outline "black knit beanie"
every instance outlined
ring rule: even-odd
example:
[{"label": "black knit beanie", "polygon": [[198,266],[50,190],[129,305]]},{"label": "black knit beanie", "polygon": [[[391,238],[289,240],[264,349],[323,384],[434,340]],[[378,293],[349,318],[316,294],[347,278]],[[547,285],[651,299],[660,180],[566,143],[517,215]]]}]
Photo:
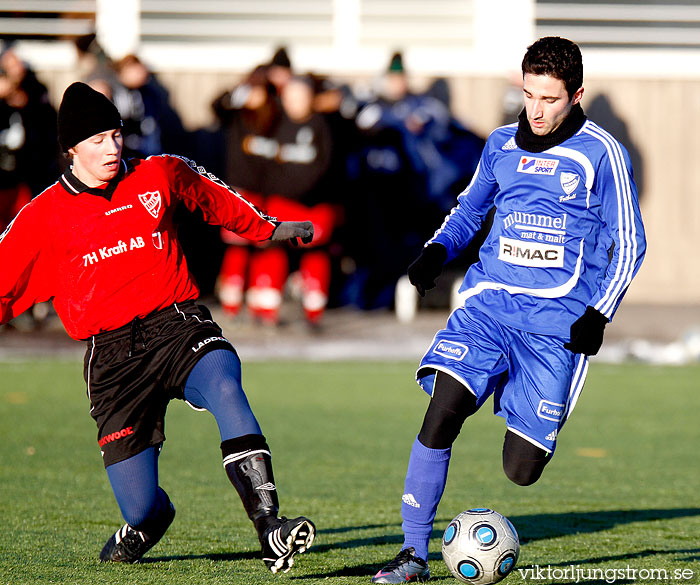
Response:
[{"label": "black knit beanie", "polygon": [[121,128],[122,124],[120,115],[114,104],[106,97],[83,82],[75,82],[65,90],[58,112],[58,138],[62,149],[66,151],[91,136],[108,130]]}]

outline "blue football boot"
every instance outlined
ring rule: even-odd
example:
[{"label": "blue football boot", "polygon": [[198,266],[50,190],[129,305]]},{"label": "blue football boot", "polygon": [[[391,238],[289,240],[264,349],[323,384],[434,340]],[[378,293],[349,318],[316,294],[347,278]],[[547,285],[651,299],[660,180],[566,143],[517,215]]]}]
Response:
[{"label": "blue football boot", "polygon": [[415,556],[415,550],[412,546],[402,550],[399,554],[376,574],[372,579],[372,583],[395,584],[411,582],[422,582],[426,581],[430,578],[430,574],[427,562],[420,558]]}]

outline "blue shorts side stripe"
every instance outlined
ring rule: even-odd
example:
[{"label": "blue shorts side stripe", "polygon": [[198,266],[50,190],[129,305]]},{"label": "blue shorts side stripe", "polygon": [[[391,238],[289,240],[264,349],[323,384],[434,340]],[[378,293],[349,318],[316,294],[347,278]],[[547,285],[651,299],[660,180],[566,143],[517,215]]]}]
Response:
[{"label": "blue shorts side stripe", "polygon": [[577,360],[566,407],[566,414],[565,419],[568,419],[575,407],[585,382],[589,365],[589,360],[587,356],[583,354],[579,354]]}]

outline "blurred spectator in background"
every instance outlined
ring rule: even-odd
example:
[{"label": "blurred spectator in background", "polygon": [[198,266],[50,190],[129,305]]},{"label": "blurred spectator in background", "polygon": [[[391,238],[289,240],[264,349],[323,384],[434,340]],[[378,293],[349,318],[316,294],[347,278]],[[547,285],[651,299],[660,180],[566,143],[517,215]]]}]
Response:
[{"label": "blurred spectator in background", "polygon": [[93,33],[78,38],[75,42],[78,66],[77,77],[110,99],[116,106],[122,117],[125,155],[129,157],[145,157],[155,154],[167,153],[196,157],[197,153],[189,146],[190,140],[179,115],[171,105],[168,91],[138,56],[130,53],[115,63],[106,55]]},{"label": "blurred spectator in background", "polygon": [[[57,114],[50,102],[47,89],[38,79],[30,67],[22,61],[10,45],[5,44],[0,51],[0,234],[4,231],[23,206],[59,177],[61,169],[57,135]],[[44,322],[50,310],[50,303],[42,303],[35,306],[32,311],[13,320],[7,327],[34,329]]]},{"label": "blurred spectator in background", "polygon": [[95,33],[91,33],[76,38],[74,42],[76,51],[76,57],[77,69],[75,73],[76,78],[84,81],[111,100],[113,100],[112,89],[116,82],[116,74],[112,61],[99,44]]},{"label": "blurred spectator in background", "polygon": [[278,323],[285,283],[290,272],[298,267],[292,289],[298,292],[307,322],[313,325],[319,324],[328,301],[331,269],[327,248],[339,215],[328,194],[332,191],[329,172],[333,149],[331,130],[324,117],[313,109],[315,93],[313,79],[308,76],[291,76],[280,89],[279,116],[274,116],[272,105],[276,103],[268,85],[257,84],[258,99],[253,97],[253,86],[243,92],[249,109],[258,106],[249,116],[251,123],[244,127],[245,117],[239,116],[239,128],[245,132],[254,129],[267,135],[247,134],[234,144],[233,156],[241,149],[239,160],[243,163],[247,160],[250,165],[241,164],[233,173],[245,175],[231,180],[231,184],[256,191],[258,203],[268,213],[280,219],[303,216],[313,221],[316,235],[313,243],[295,250],[272,244],[251,249],[242,247],[229,239],[233,245],[226,251],[219,282],[220,299],[225,310],[234,316],[242,306],[244,289],[247,283],[246,302],[251,314],[260,321],[271,324]]},{"label": "blurred spectator in background", "polygon": [[422,179],[424,194],[442,211],[448,211],[453,206],[455,197],[464,186],[464,179],[472,175],[483,147],[483,140],[464,128],[451,114],[446,104],[449,100],[449,96],[438,99],[430,95],[409,92],[409,84],[401,52],[396,52],[391,58],[387,71],[379,80],[377,98],[365,106],[360,113],[363,125],[381,127],[392,127],[401,133],[404,149],[414,168]]},{"label": "blurred spectator in background", "polygon": [[286,47],[279,47],[274,54],[267,66],[267,75],[268,79],[275,89],[277,95],[280,95],[283,88],[293,75],[292,66],[290,59],[287,52]]},{"label": "blurred spectator in background", "polygon": [[170,104],[168,91],[158,82],[156,77],[136,55],[129,54],[115,64],[118,83],[114,91],[113,100],[122,117],[123,125],[124,148],[132,156],[149,156],[155,154],[167,153],[194,156],[195,154],[187,151],[186,133],[179,116]]},{"label": "blurred spectator in background", "polygon": [[[223,136],[225,159],[223,165],[225,182],[240,191],[245,197],[259,206],[263,206],[264,179],[269,166],[268,159],[276,153],[277,146],[271,137],[281,117],[281,105],[276,98],[276,90],[268,78],[268,65],[260,65],[252,71],[244,82],[215,99],[212,106],[220,125]],[[225,314],[232,316],[237,315],[243,304],[248,262],[252,248],[248,242],[226,230],[222,230],[221,235],[226,247],[217,283],[217,292]]]},{"label": "blurred spectator in background", "polygon": [[224,166],[224,178],[227,183],[245,191],[262,194],[264,178],[268,166],[267,162],[275,147],[272,143],[271,137],[279,121],[281,114],[281,104],[275,97],[275,89],[268,77],[268,66],[261,65],[255,68],[240,85],[216,98],[212,106],[221,127],[224,139],[225,159]]},{"label": "blurred spectator in background", "polygon": [[[248,304],[255,311],[261,311],[274,321],[280,305],[270,306],[264,301],[270,297],[270,288],[281,291],[291,266],[298,269],[296,282],[292,282],[294,291],[300,296],[305,317],[310,324],[318,325],[328,302],[331,271],[328,249],[337,221],[338,214],[333,204],[333,183],[330,173],[333,145],[331,130],[324,117],[313,110],[315,88],[313,79],[308,76],[295,76],[290,78],[281,90],[282,115],[273,136],[278,146],[278,150],[267,175],[264,191],[267,196],[265,207],[271,214],[281,219],[304,216],[313,222],[315,233],[314,241],[295,250],[270,247],[251,264],[250,285]],[[261,294],[262,303],[256,301],[256,294]]]},{"label": "blurred spectator in background", "polygon": [[50,103],[46,87],[36,77],[33,71],[21,60],[10,46],[4,46],[0,55],[0,232],[4,229],[22,207],[60,175],[55,110]]},{"label": "blurred spectator in background", "polygon": [[346,293],[346,299],[362,308],[388,307],[393,301],[395,286],[414,254],[419,251],[426,234],[420,218],[432,217],[437,223],[453,205],[457,195],[467,186],[476,168],[485,141],[458,122],[448,109],[449,93],[446,84],[433,84],[432,91],[441,97],[411,93],[401,53],[397,52],[391,58],[388,68],[379,80],[376,96],[363,105],[357,116],[357,123],[366,140],[351,161],[352,176],[358,198],[348,212],[348,226],[360,222],[371,222],[372,228],[365,230],[369,237],[361,242],[355,252],[358,262],[358,270]]},{"label": "blurred spectator in background", "polygon": [[363,223],[352,225],[348,220],[348,214],[362,221],[353,211],[358,199],[350,180],[350,162],[362,146],[363,137],[356,124],[358,101],[350,87],[345,84],[337,84],[327,77],[314,75],[315,93],[313,109],[324,118],[330,129],[333,144],[329,169],[327,173],[329,186],[325,191],[325,201],[332,204],[336,212],[333,236],[327,248],[331,259],[331,277],[329,297],[329,307],[346,304],[347,300],[343,298],[343,292],[357,270],[357,262],[354,256],[356,247],[357,233],[354,229],[363,229]]},{"label": "blurred spectator in background", "polygon": [[[342,302],[354,305],[362,309],[387,308],[393,300],[395,283],[404,272],[412,254],[421,244],[421,233],[414,233],[424,225],[417,219],[431,213],[421,183],[421,178],[403,147],[403,138],[399,129],[366,124],[362,111],[356,121],[362,133],[362,141],[357,151],[350,156],[349,173],[352,189],[346,208],[346,230],[355,236],[347,240],[348,252],[355,264],[355,270],[350,274],[342,295]],[[358,229],[362,236],[357,238]]]},{"label": "blurred spectator in background", "polygon": [[507,84],[505,85],[502,97],[502,112],[501,125],[505,125],[518,122],[518,116],[524,107],[523,94],[523,81],[521,71],[513,71],[508,74]]}]

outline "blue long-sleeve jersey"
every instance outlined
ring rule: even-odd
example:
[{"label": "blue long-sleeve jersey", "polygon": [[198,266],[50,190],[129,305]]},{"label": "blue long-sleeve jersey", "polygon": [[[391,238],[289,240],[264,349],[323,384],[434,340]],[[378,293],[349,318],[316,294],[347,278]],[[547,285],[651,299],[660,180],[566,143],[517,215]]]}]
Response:
[{"label": "blue long-sleeve jersey", "polygon": [[488,211],[495,206],[493,226],[479,253],[480,260],[468,269],[460,290],[466,297],[466,305],[478,307],[504,324],[535,333],[568,337],[571,325],[590,305],[611,319],[642,262],[646,243],[629,156],[625,148],[605,130],[587,119],[576,133],[556,146],[539,153],[528,152],[518,147],[515,138],[517,123],[499,128],[489,136],[473,181],[458,198],[458,202],[428,244],[436,242],[446,246],[449,259],[454,258],[473,238]]}]

